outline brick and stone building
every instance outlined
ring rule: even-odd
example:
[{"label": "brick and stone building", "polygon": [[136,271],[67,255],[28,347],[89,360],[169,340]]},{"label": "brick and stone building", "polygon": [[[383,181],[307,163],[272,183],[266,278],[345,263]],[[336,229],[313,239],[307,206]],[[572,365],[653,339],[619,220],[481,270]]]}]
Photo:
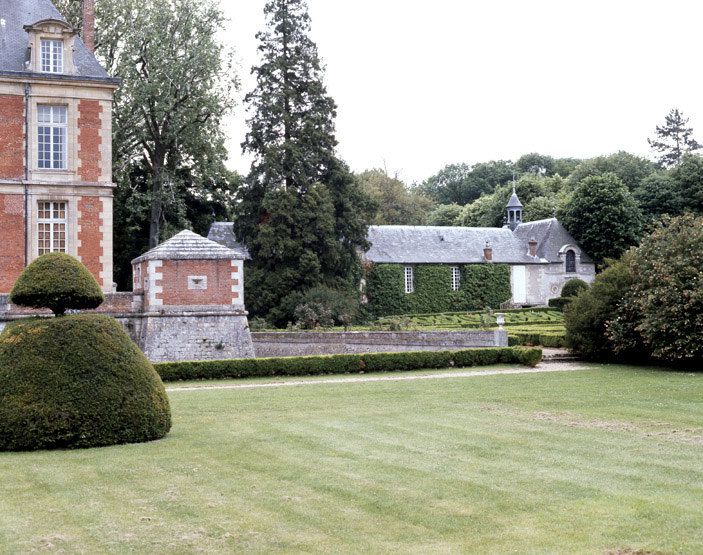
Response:
[{"label": "brick and stone building", "polygon": [[137,342],[150,360],[203,360],[220,358],[241,358],[255,356],[244,305],[243,270],[244,256],[215,242],[185,230],[132,261],[133,271],[133,292],[143,297],[141,331]]},{"label": "brick and stone building", "polygon": [[111,78],[92,54],[92,0],[84,2],[87,45],[64,19],[49,0],[0,0],[0,245],[0,294],[9,292],[19,274],[26,265],[41,254],[54,251],[67,252],[80,260],[96,278],[104,291],[113,291],[112,240],[112,191],[111,112],[114,92],[120,79]]}]

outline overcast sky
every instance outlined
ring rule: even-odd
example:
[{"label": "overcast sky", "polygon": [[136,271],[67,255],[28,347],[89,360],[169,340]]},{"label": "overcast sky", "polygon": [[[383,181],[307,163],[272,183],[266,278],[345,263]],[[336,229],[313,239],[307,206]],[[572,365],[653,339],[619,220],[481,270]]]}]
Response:
[{"label": "overcast sky", "polygon": [[[474,163],[498,159],[515,160],[521,155],[532,151],[559,157],[584,158],[623,150],[651,158],[647,141],[672,107],[680,109],[689,120],[696,138],[703,143],[703,32],[703,3],[698,0],[383,0],[307,0],[312,23],[311,36],[326,67],[325,85],[338,106],[337,127],[338,153],[355,172],[382,166],[408,183],[424,180],[449,163]],[[263,10],[266,0],[220,0],[229,22],[224,35],[240,63],[241,97],[255,86],[249,70],[258,60],[255,33],[265,28]],[[246,132],[246,112],[241,102],[228,122],[230,167],[246,175],[251,161],[243,157],[240,146]]]}]

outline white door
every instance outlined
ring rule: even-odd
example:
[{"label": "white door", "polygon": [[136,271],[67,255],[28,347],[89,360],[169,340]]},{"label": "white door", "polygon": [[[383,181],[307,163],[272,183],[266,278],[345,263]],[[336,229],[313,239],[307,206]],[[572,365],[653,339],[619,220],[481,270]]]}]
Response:
[{"label": "white door", "polygon": [[511,275],[513,299],[513,304],[520,304],[528,302],[527,301],[526,272],[526,266],[511,266]]}]

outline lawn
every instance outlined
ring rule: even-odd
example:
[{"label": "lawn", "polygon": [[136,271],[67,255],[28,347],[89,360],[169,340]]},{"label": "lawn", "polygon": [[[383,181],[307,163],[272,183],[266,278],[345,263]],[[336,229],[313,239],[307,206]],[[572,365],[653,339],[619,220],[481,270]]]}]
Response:
[{"label": "lawn", "polygon": [[166,439],[154,443],[75,451],[0,454],[0,553],[48,549],[90,553],[113,552],[185,553],[199,552],[418,553],[643,553],[701,553],[703,545],[703,375],[619,366],[599,366],[571,372],[339,384],[320,384],[275,388],[170,391],[175,426]]}]

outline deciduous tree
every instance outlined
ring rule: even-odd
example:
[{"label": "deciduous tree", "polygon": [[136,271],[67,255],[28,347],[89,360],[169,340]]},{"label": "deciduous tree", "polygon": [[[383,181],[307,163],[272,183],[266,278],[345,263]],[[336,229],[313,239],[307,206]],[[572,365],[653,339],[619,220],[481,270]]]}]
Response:
[{"label": "deciduous tree", "polygon": [[606,258],[617,258],[629,248],[637,243],[640,237],[642,228],[642,217],[640,209],[625,184],[614,173],[607,173],[601,176],[586,177],[577,186],[560,216],[561,222],[581,246],[598,262]]},{"label": "deciduous tree", "polygon": [[[217,38],[225,20],[215,1],[160,0],[95,0],[96,55],[111,75],[122,79],[113,107],[113,175],[121,191],[116,197],[120,201],[142,207],[147,204],[148,247],[158,245],[162,225],[170,219],[179,221],[181,227],[190,227],[187,205],[191,199],[213,200],[230,176],[223,166],[226,159],[222,118],[234,105],[233,92],[238,86],[231,55]],[[57,5],[76,28],[80,25],[80,1],[58,0]],[[118,207],[115,227],[129,226],[128,222],[120,220]]]}]

